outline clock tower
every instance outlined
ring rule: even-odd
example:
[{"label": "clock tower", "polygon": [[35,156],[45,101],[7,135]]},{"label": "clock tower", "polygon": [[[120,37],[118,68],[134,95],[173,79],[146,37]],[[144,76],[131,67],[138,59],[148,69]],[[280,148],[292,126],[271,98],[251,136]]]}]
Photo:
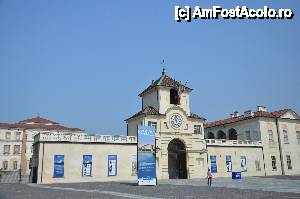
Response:
[{"label": "clock tower", "polygon": [[192,89],[178,81],[168,76],[164,68],[162,74],[156,81],[154,81],[143,91],[139,95],[142,99],[142,110],[125,120],[127,122],[128,130],[127,134],[130,136],[137,136],[137,125],[143,125],[154,126],[156,129],[156,153],[157,175],[158,179],[164,179],[181,178],[185,179],[196,178],[202,178],[206,176],[207,161],[206,152],[206,144],[204,138],[204,131],[203,126],[204,118],[191,112],[190,109],[189,95]]}]

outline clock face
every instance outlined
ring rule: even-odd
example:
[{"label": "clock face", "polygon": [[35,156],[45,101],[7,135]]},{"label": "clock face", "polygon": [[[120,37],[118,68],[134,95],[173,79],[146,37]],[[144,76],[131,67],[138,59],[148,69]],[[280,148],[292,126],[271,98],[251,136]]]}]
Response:
[{"label": "clock face", "polygon": [[181,115],[179,114],[174,114],[171,116],[170,123],[171,121],[171,126],[174,128],[180,128],[180,127],[182,124],[183,120]]}]

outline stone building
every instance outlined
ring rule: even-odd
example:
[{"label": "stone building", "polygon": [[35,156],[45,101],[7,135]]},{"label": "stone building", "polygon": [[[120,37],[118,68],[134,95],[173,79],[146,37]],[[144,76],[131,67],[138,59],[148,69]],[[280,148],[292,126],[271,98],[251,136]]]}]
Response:
[{"label": "stone building", "polygon": [[187,178],[200,178],[205,177],[207,170],[206,161],[207,163],[206,146],[204,138],[204,131],[203,126],[204,118],[190,111],[190,100],[189,95],[192,89],[170,77],[163,71],[162,75],[142,92],[139,95],[142,101],[142,110],[125,120],[128,126],[128,136],[137,136],[137,125],[143,125],[154,126],[156,129],[156,147],[157,175],[158,179]]},{"label": "stone building", "polygon": [[125,120],[127,124],[127,136],[93,135],[72,133],[68,134],[56,132],[40,133],[35,136],[33,147],[33,166],[34,182],[41,183],[52,183],[75,182],[131,180],[137,180],[136,172],[137,166],[137,125],[153,126],[156,130],[155,136],[156,140],[156,146],[145,146],[145,150],[156,152],[156,172],[158,180],[163,179],[172,179],[177,178],[182,179],[205,178],[208,168],[212,171],[214,177],[231,177],[232,172],[242,172],[242,176],[289,175],[299,174],[300,150],[300,129],[299,116],[290,109],[272,112],[268,112],[265,107],[258,107],[257,112],[246,111],[244,115],[239,116],[236,112],[227,119],[214,122],[204,123],[204,118],[190,111],[190,95],[192,89],[178,81],[166,75],[165,69],[160,77],[139,94],[141,98],[141,110],[137,113]]},{"label": "stone building", "polygon": [[[264,175],[300,175],[300,121],[299,117],[292,109],[285,109],[272,112],[268,112],[266,108],[262,106],[258,106],[256,111],[254,112],[250,110],[245,111],[243,115],[239,115],[238,112],[234,112],[230,117],[226,119],[205,124],[205,136],[207,140],[208,155],[216,155],[217,159],[217,162],[225,163],[225,155],[232,154],[229,150],[229,143],[241,144],[239,147],[235,147],[240,155],[235,158],[239,160],[241,154],[247,157],[247,162],[256,164],[256,167],[252,167],[252,171],[255,168],[260,167],[262,172],[264,168]],[[252,150],[262,149],[254,156],[250,150],[243,152],[239,151],[246,145],[252,146]],[[224,176],[224,172],[218,172],[214,175]],[[240,168],[239,161],[233,167]],[[217,145],[221,150],[215,151]],[[249,175],[249,171],[242,174],[245,175]],[[249,155],[245,155],[245,153],[250,153]]]},{"label": "stone building", "polygon": [[55,132],[68,133],[75,133],[84,134],[83,130],[76,128],[69,128],[61,125],[57,123],[44,118],[38,117],[33,118],[25,120],[15,123],[10,124],[8,123],[0,123],[0,168],[2,173],[13,171],[17,171],[21,168],[22,174],[29,174],[30,170],[31,160],[33,152],[33,139],[36,134],[41,133]]}]

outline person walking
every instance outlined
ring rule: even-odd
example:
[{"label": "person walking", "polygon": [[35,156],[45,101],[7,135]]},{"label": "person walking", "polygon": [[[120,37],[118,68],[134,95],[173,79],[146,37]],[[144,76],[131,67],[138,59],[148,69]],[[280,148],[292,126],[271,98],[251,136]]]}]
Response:
[{"label": "person walking", "polygon": [[212,182],[212,175],[210,169],[208,169],[207,175],[208,183],[209,188],[210,187]]}]

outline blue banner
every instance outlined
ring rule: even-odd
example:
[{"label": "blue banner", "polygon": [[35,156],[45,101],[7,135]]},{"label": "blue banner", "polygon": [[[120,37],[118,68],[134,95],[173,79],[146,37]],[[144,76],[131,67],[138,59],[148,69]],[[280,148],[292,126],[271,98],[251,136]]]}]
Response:
[{"label": "blue banner", "polygon": [[211,164],[211,173],[217,173],[217,169],[216,156],[210,156]]},{"label": "blue banner", "polygon": [[141,185],[155,185],[157,184],[156,177],[156,163],[155,142],[155,128],[151,126],[138,126],[138,179],[138,184]]},{"label": "blue banner", "polygon": [[240,157],[241,159],[240,158],[241,164],[241,170],[242,172],[246,172],[247,171],[247,167],[246,156],[242,156]]},{"label": "blue banner", "polygon": [[64,177],[64,155],[55,155],[54,158],[54,177]]},{"label": "blue banner", "polygon": [[227,172],[232,172],[232,166],[231,155],[226,155],[226,164]]},{"label": "blue banner", "polygon": [[92,155],[83,155],[82,173],[82,176],[91,176],[92,174]]},{"label": "blue banner", "polygon": [[108,158],[108,176],[116,176],[117,174],[117,155],[109,155]]}]

